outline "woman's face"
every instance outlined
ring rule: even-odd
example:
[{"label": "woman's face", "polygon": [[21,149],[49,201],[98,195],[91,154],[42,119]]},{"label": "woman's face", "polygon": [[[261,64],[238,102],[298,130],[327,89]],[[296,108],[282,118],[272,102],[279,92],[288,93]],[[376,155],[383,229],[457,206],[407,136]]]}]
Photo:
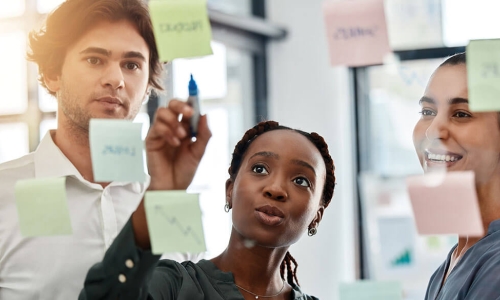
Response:
[{"label": "woman's face", "polygon": [[290,130],[274,130],[258,136],[251,144],[246,152],[234,182],[229,180],[226,187],[226,198],[232,204],[233,229],[244,238],[264,247],[277,247],[288,246],[296,242],[307,229],[312,222],[319,222],[324,209],[320,203],[326,175],[325,163],[318,149],[305,137],[300,134]]},{"label": "woman's face", "polygon": [[422,116],[415,126],[413,134],[414,145],[421,164],[425,172],[444,168],[448,171],[456,171],[473,170],[475,174],[477,183],[486,183],[495,175],[499,174],[500,134],[498,117],[496,112],[471,112],[468,103],[467,73],[465,64],[449,65],[438,68],[431,77],[420,103]]}]

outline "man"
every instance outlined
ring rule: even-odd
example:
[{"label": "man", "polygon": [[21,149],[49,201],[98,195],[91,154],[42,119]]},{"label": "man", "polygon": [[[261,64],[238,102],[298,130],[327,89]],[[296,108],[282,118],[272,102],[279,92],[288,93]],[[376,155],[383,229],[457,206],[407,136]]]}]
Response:
[{"label": "man", "polygon": [[[38,64],[40,82],[58,101],[58,128],[45,136],[36,151],[18,159],[0,165],[0,299],[38,299],[43,300],[76,299],[83,285],[85,275],[91,266],[102,259],[105,252],[138,205],[149,183],[125,182],[94,182],[89,145],[89,122],[91,118],[134,119],[152,88],[162,90],[160,79],[161,69],[148,10],[140,0],[67,0],[48,17],[45,25],[41,30],[30,33],[28,58]],[[73,235],[26,238],[21,236],[14,194],[14,185],[17,180],[66,176],[66,192],[73,231]],[[205,117],[200,120],[199,147],[203,152],[210,136]],[[172,121],[169,108],[161,108],[154,123]],[[175,175],[175,164],[172,170],[154,170],[155,157],[147,157],[150,172],[166,172]],[[193,174],[202,156],[188,158],[194,167]],[[186,160],[182,157],[175,157],[177,164]],[[193,112],[186,108],[184,112],[188,115]],[[177,106],[184,104],[174,101]],[[183,261],[189,257],[180,257]]]}]

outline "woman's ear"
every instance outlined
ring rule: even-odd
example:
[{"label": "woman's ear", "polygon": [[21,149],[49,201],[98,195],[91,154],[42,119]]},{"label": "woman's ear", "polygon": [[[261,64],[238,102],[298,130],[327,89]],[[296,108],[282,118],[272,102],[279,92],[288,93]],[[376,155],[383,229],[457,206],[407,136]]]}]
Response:
[{"label": "woman's ear", "polygon": [[231,179],[227,179],[226,184],[226,202],[229,203],[229,206],[232,207],[232,195],[234,184],[233,180]]},{"label": "woman's ear", "polygon": [[322,204],[318,209],[313,220],[312,221],[309,226],[310,228],[313,227],[315,228],[319,226],[319,224],[322,219],[322,218],[325,208]]}]

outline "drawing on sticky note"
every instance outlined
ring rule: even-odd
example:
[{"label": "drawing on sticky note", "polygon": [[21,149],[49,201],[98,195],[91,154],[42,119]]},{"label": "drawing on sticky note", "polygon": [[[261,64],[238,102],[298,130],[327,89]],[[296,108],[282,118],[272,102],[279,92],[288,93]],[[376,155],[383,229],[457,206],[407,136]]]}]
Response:
[{"label": "drawing on sticky note", "polygon": [[179,233],[181,233],[184,237],[188,237],[190,236],[198,245],[202,245],[202,242],[200,238],[193,229],[190,225],[186,225],[181,222],[177,217],[173,216],[169,216],[167,212],[163,209],[163,207],[159,205],[155,205],[154,208],[155,213],[161,215],[161,217],[167,221],[173,227],[179,228],[178,229]]},{"label": "drawing on sticky note", "polygon": [[136,148],[134,147],[115,145],[116,146],[110,145],[104,145],[104,148],[102,152],[103,155],[124,155],[135,156],[136,154]]},{"label": "drawing on sticky note", "polygon": [[198,200],[198,195],[186,193],[185,191],[173,190],[175,191],[150,191],[145,194],[145,208],[151,244],[152,252],[156,254],[179,252],[197,253],[206,251],[205,241],[202,223],[201,211]]}]

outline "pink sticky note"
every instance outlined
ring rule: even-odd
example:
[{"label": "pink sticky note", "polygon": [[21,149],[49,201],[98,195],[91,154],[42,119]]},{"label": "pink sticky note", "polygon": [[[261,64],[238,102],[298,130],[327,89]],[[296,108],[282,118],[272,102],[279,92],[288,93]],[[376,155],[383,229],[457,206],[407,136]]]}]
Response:
[{"label": "pink sticky note", "polygon": [[389,45],[383,0],[355,0],[351,1],[324,1],[323,8],[328,44],[329,42],[330,61],[332,65],[361,66],[377,64],[383,63],[384,56],[392,52]]},{"label": "pink sticky note", "polygon": [[458,172],[437,173],[408,177],[406,181],[419,234],[457,234],[460,236],[482,236],[484,232],[475,187],[474,174],[471,170]]}]

